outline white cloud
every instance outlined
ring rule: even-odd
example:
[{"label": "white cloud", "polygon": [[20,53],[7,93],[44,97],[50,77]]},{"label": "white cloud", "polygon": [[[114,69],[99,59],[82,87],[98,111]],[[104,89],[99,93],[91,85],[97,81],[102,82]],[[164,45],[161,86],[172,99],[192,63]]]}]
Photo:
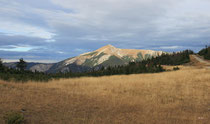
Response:
[{"label": "white cloud", "polygon": [[18,23],[14,22],[13,23],[11,22],[4,22],[0,21],[0,32],[10,36],[20,35],[23,36],[32,37],[36,37],[44,39],[46,39],[46,41],[53,41],[52,37],[56,35],[55,34],[48,31],[42,28],[37,27],[25,24]]},{"label": "white cloud", "polygon": [[39,24],[42,18],[38,19],[40,14],[35,12],[33,7],[27,5],[23,3],[21,3],[17,1],[7,0],[9,1],[0,1],[0,33],[10,36],[22,36],[31,37],[40,38],[46,41],[47,42],[54,42],[54,41],[53,37],[56,35],[51,29],[36,25]]},{"label": "white cloud", "polygon": [[85,52],[85,50],[83,49],[77,48],[73,51],[78,52]]},{"label": "white cloud", "polygon": [[85,36],[77,38],[83,40],[96,41],[108,41],[109,39],[102,35],[102,36],[91,35],[87,35]]},{"label": "white cloud", "polygon": [[27,52],[34,49],[37,49],[37,47],[30,46],[26,45],[21,45],[23,46],[19,45],[20,46],[13,45],[9,45],[7,46],[2,46],[1,45],[0,50],[5,51],[19,52]]},{"label": "white cloud", "polygon": [[160,49],[179,49],[183,47],[181,46],[164,46],[160,47]]},{"label": "white cloud", "polygon": [[57,53],[62,54],[66,53],[62,51],[57,51]]}]

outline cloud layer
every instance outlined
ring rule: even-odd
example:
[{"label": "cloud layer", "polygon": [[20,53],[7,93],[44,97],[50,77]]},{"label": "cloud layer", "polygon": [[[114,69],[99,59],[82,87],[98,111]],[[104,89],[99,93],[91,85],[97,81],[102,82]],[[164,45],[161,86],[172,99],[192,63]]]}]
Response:
[{"label": "cloud layer", "polygon": [[21,57],[30,60],[53,60],[57,61],[74,56],[85,52],[94,50],[106,44],[111,44],[120,48],[149,49],[169,51],[177,51],[185,49],[191,49],[197,51],[205,45],[210,44],[210,17],[209,10],[210,2],[207,0],[151,0],[95,0],[39,0],[34,1],[30,0],[0,0],[0,57],[6,59],[17,59]]}]

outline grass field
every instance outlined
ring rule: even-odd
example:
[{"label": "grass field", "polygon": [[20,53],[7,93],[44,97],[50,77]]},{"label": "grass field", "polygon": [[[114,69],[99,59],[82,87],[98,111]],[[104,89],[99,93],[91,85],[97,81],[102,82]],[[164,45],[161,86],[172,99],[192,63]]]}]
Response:
[{"label": "grass field", "polygon": [[47,83],[39,83],[31,82],[22,84],[18,83],[7,83],[0,80],[0,124],[4,124],[3,116],[10,111],[20,112],[25,116],[26,123],[33,124],[210,124],[210,70],[188,66],[189,67],[182,67],[181,70],[154,74],[123,75],[119,76],[101,77],[97,78],[91,77],[87,77],[71,79],[63,79],[54,81]]}]

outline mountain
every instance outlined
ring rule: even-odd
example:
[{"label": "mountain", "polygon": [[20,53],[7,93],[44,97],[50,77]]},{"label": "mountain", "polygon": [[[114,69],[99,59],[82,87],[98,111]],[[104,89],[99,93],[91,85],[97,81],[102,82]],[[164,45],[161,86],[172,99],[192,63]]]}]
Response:
[{"label": "mountain", "polygon": [[[69,58],[60,62],[51,64],[37,63],[27,63],[27,70],[43,72],[49,73],[66,72],[70,72],[68,71],[75,72],[79,72],[90,71],[93,69],[98,69],[103,66],[105,67],[112,66],[125,65],[129,63],[130,62],[140,61],[144,60],[161,55],[166,52],[160,51],[147,50],[131,49],[123,49],[117,48],[111,45],[108,45],[91,52],[85,53],[75,57]],[[15,68],[17,63],[4,63],[4,65],[9,66],[7,67]]]},{"label": "mountain", "polygon": [[93,68],[97,68],[96,69],[102,66],[106,67],[110,66],[121,65],[125,65],[129,63],[130,62],[139,61],[160,55],[161,55],[165,52],[159,51],[148,50],[128,49],[123,49],[117,48],[111,45],[107,45],[92,52],[85,53],[75,57],[70,58],[55,64],[46,72],[50,73],[61,72],[66,72],[70,71],[75,72],[80,72],[92,70]]}]

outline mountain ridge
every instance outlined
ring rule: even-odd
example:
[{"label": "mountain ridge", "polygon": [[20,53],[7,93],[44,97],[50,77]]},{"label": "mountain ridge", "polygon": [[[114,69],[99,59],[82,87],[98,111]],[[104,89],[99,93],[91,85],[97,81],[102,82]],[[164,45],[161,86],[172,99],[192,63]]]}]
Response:
[{"label": "mountain ridge", "polygon": [[32,67],[30,63],[30,68],[27,68],[28,70],[44,72],[49,73],[53,73],[64,72],[62,73],[69,72],[79,72],[90,71],[93,69],[98,69],[103,66],[105,67],[112,66],[125,65],[129,63],[129,62],[133,62],[145,60],[154,57],[159,56],[167,52],[150,50],[134,49],[123,49],[117,48],[109,44],[109,45],[104,46],[94,51],[89,52],[81,54],[77,56],[66,59],[57,63],[51,64],[46,64],[40,63],[34,64]]},{"label": "mountain ridge", "polygon": [[72,69],[71,69],[73,64],[74,66],[74,68],[77,68],[77,72],[79,68],[79,71],[84,71],[82,68],[82,67],[87,69],[84,70],[90,70],[93,68],[98,68],[102,66],[108,67],[106,66],[112,66],[125,65],[129,63],[129,62],[140,61],[153,57],[155,57],[167,52],[159,51],[148,50],[130,49],[123,49],[117,48],[109,44],[109,45],[104,46],[94,51],[81,54],[80,55],[75,57],[69,58],[58,63],[54,66],[47,72],[54,72],[54,70],[59,70],[62,72],[70,71],[75,72],[75,69]]}]

